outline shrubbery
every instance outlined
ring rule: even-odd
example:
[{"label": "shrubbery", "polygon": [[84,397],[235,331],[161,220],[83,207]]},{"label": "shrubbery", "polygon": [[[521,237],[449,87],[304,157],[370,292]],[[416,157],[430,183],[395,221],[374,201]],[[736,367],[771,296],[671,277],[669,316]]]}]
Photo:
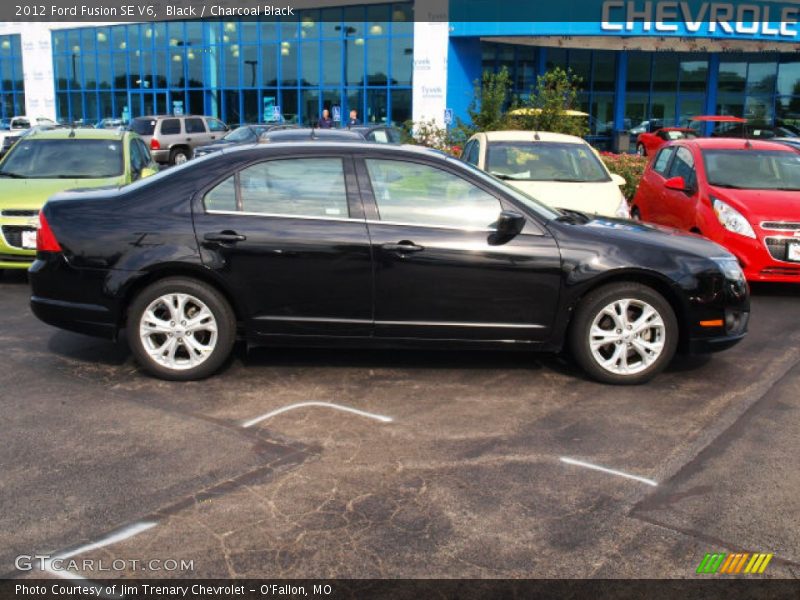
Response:
[{"label": "shrubbery", "polygon": [[623,193],[630,202],[634,196],[649,159],[633,154],[624,154],[602,153],[601,157],[610,171],[621,176],[626,179],[626,184],[622,189]]}]

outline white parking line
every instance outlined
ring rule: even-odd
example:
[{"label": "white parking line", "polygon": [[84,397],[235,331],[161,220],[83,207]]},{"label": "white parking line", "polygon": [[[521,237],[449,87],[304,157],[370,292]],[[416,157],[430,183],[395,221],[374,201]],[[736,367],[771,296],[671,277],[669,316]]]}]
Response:
[{"label": "white parking line", "polygon": [[82,576],[65,570],[59,570],[53,569],[50,565],[57,560],[65,560],[90,551],[109,546],[133,537],[151,528],[156,526],[156,522],[140,522],[122,529],[100,540],[56,555],[51,557],[44,562],[44,571],[50,574],[67,579],[87,579]]},{"label": "white parking line", "polygon": [[275,410],[245,422],[241,427],[248,428],[276,416],[296,409],[308,407],[323,407],[330,408],[372,419],[385,423],[389,423],[393,421],[391,417],[380,415],[333,403],[313,401],[311,402],[306,402],[289,405]]},{"label": "white parking line", "polygon": [[614,475],[641,482],[651,486],[655,487],[659,484],[653,480],[630,474],[617,470],[608,468],[578,460],[565,457],[561,457],[560,460],[565,463],[582,467]]}]

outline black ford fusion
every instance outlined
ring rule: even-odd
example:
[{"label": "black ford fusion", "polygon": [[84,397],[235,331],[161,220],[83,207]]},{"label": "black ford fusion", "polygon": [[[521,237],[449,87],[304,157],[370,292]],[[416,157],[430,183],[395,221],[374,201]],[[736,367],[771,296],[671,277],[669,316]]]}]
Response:
[{"label": "black ford fusion", "polygon": [[627,221],[599,219],[553,210],[471,166],[433,151],[384,144],[307,142],[261,144],[221,151],[119,189],[61,193],[47,203],[40,215],[37,260],[30,269],[33,311],[41,320],[61,328],[114,339],[123,328],[136,359],[149,372],[164,379],[189,380],[210,376],[222,366],[238,338],[252,344],[419,346],[559,350],[566,347],[589,374],[601,382],[628,384],[645,382],[666,367],[677,350],[708,352],[728,348],[745,336],[749,314],[749,292],[738,263],[726,250],[704,239]]}]

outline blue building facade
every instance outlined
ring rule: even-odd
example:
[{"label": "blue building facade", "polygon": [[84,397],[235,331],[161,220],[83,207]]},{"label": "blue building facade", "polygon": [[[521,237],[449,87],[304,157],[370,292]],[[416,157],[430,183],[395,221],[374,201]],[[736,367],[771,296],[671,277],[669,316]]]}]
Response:
[{"label": "blue building facade", "polygon": [[0,35],[0,118],[8,119],[16,115],[25,115],[25,94],[20,35],[16,34]]}]

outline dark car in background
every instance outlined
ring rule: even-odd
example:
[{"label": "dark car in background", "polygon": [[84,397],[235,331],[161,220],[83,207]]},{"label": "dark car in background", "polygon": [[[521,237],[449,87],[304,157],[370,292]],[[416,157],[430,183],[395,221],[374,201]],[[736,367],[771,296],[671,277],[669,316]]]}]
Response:
[{"label": "dark car in background", "polygon": [[30,270],[33,312],[43,321],[62,328],[114,339],[123,328],[136,359],[149,372],[164,379],[191,380],[213,375],[226,361],[238,336],[253,345],[354,345],[391,347],[488,348],[557,351],[566,345],[586,371],[601,382],[628,384],[643,383],[665,368],[678,348],[704,352],[729,348],[745,336],[749,312],[749,290],[734,256],[705,239],[636,223],[554,210],[472,166],[438,152],[407,146],[317,140],[313,142],[268,143],[223,150],[123,188],[58,194],[41,211],[37,260]]},{"label": "dark car in background", "polygon": [[244,124],[230,131],[220,139],[206,145],[199,146],[194,149],[194,157],[200,157],[227,148],[242,145],[257,143],[262,135],[268,132],[290,129],[296,129],[297,125],[279,124]]}]

